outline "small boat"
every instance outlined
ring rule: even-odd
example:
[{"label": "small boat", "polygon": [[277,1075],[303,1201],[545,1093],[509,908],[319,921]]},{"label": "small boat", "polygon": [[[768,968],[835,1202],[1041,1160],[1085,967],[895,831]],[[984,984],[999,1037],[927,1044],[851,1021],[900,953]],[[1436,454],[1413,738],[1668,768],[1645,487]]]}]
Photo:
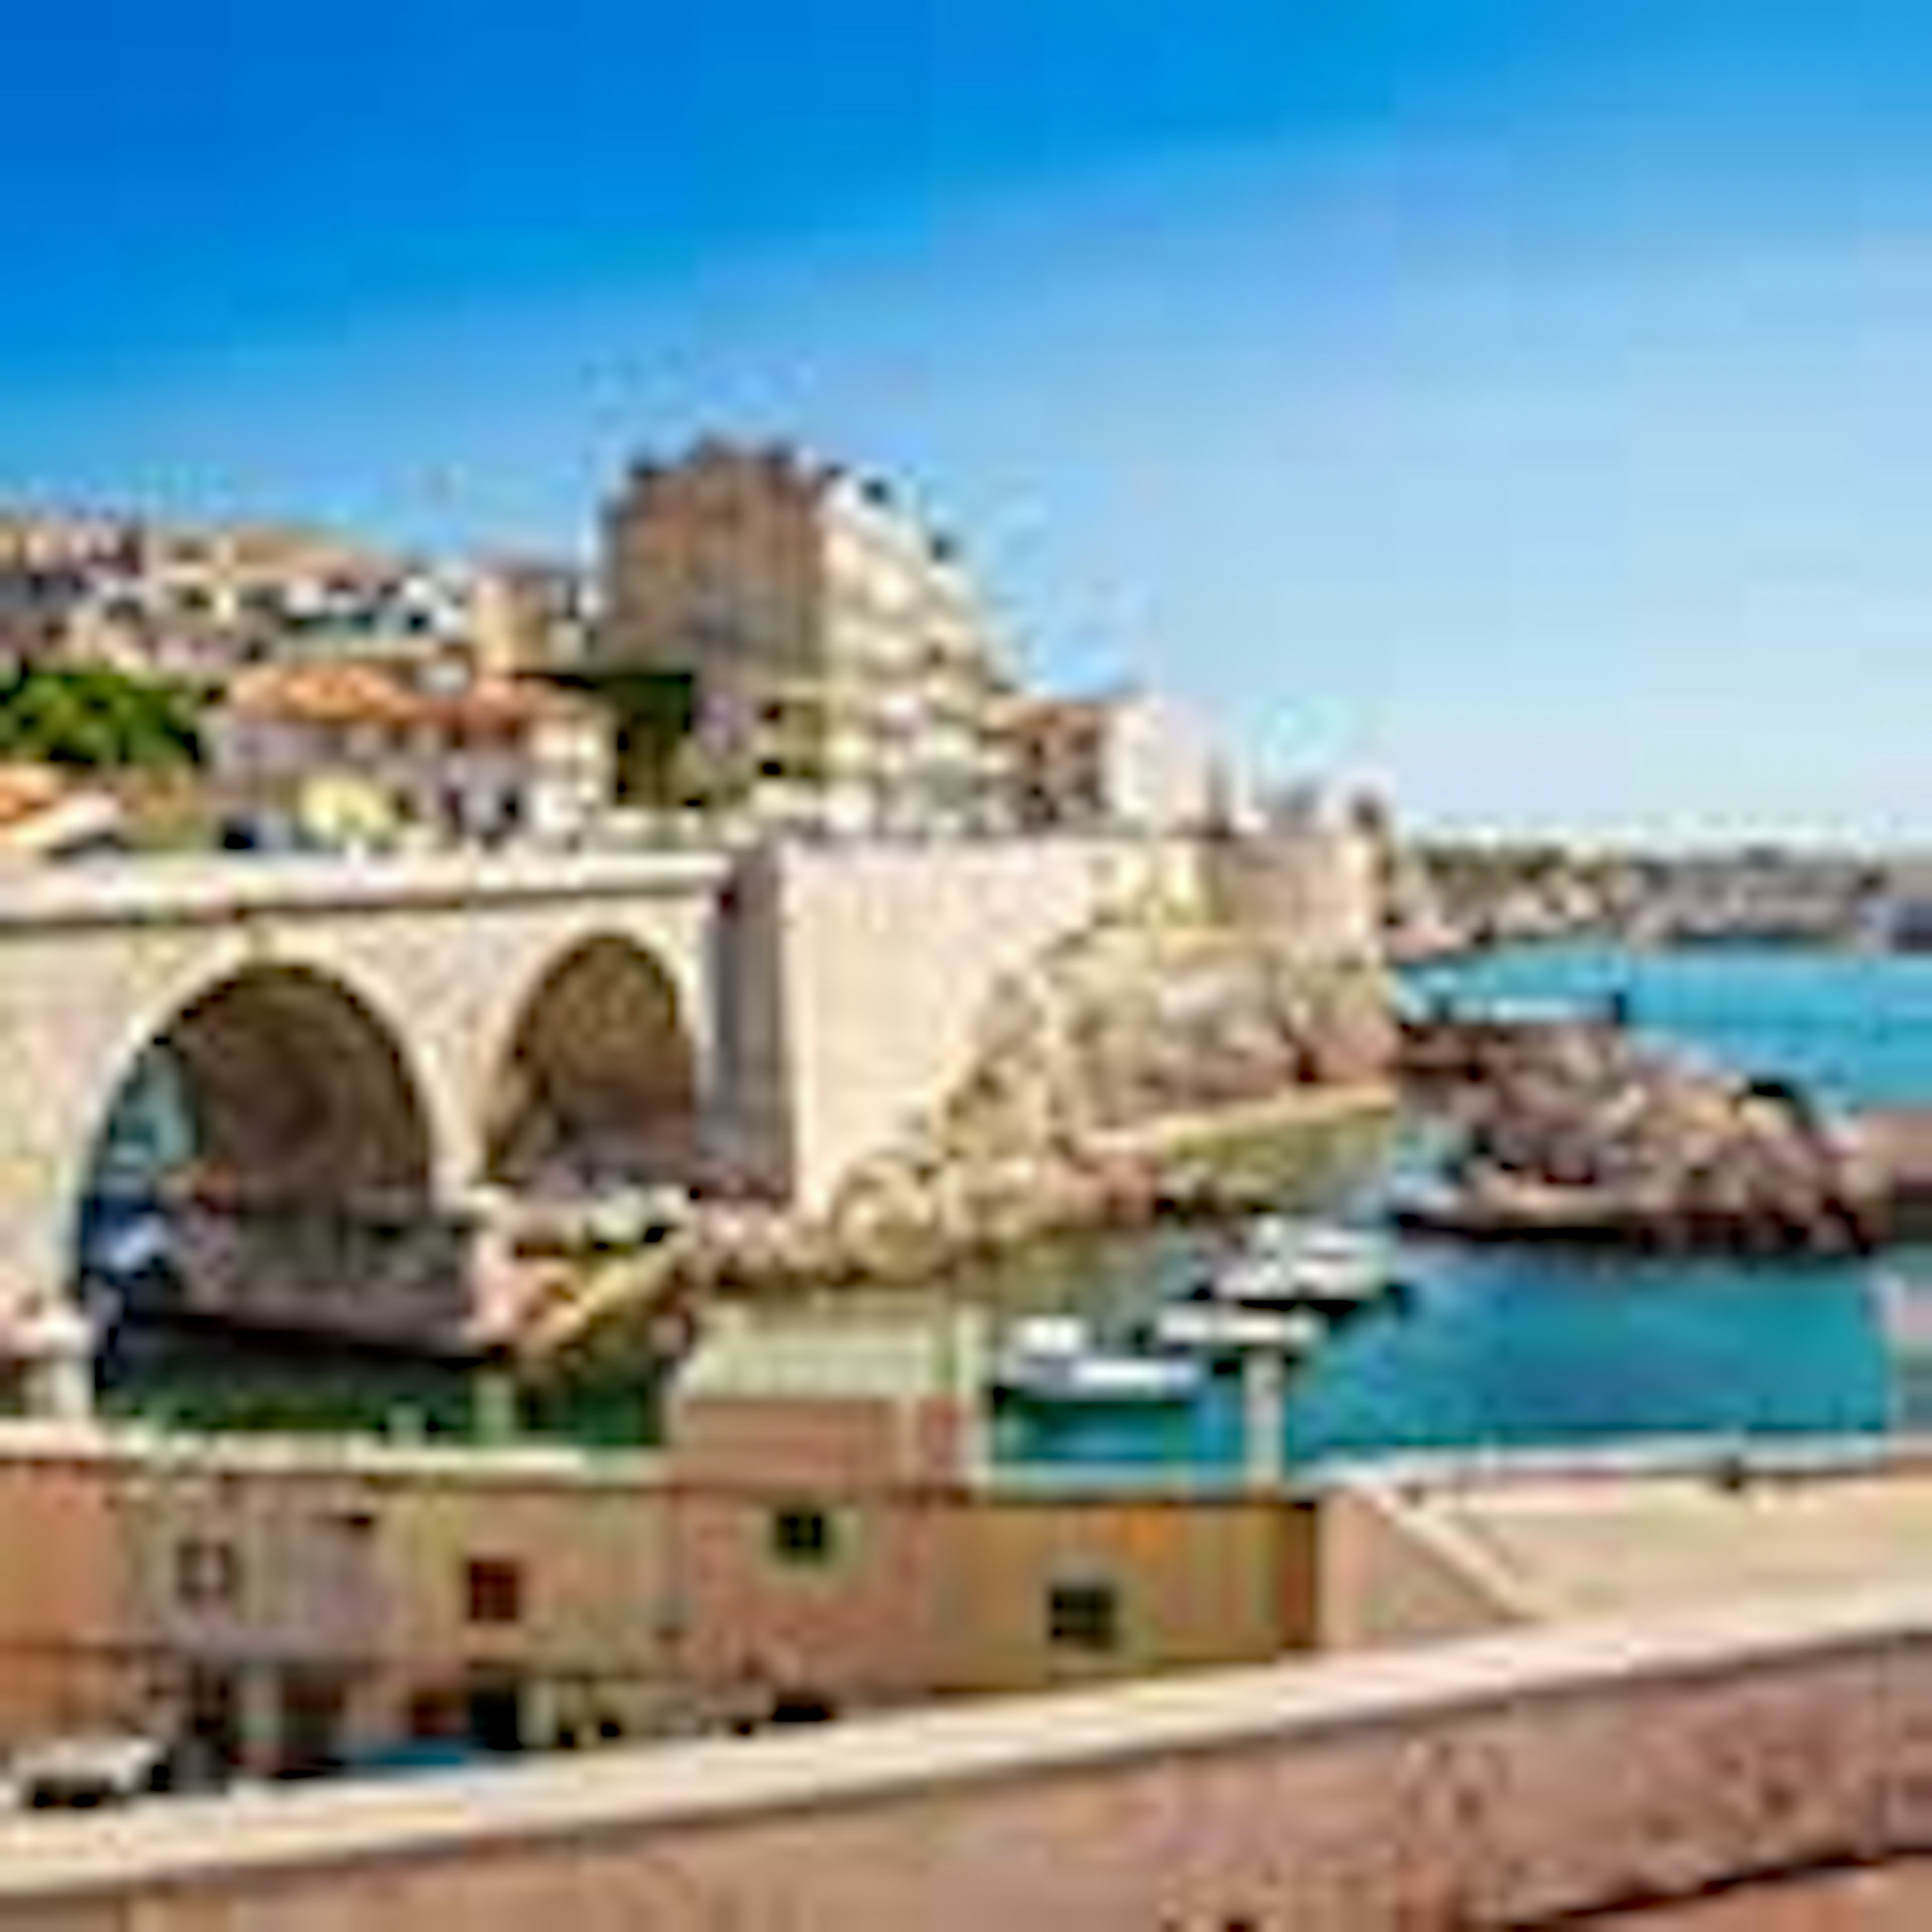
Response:
[{"label": "small boat", "polygon": [[1053,1402],[1127,1405],[1184,1402],[1198,1390],[1202,1373],[1199,1361],[1182,1355],[1103,1352],[1096,1347],[1086,1324],[1076,1316],[1035,1317],[1016,1324],[993,1377],[993,1391],[998,1396]]},{"label": "small boat", "polygon": [[1298,1223],[1280,1216],[1269,1216],[1253,1225],[1238,1257],[1206,1284],[1206,1297],[1245,1307],[1308,1310],[1338,1316],[1369,1306],[1397,1289],[1384,1244],[1370,1235],[1338,1227]]},{"label": "small boat", "polygon": [[1153,1319],[1153,1334],[1160,1345],[1221,1360],[1252,1352],[1270,1352],[1297,1360],[1316,1351],[1327,1330],[1321,1318],[1307,1309],[1244,1305],[1213,1296],[1173,1302],[1158,1310]]}]

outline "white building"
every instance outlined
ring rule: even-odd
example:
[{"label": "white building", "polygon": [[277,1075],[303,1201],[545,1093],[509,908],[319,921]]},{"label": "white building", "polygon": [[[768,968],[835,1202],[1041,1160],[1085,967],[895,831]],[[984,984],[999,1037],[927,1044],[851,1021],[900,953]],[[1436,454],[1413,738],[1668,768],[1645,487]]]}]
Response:
[{"label": "white building", "polygon": [[854,832],[964,830],[995,825],[1010,791],[1003,723],[1011,688],[1000,639],[953,543],[884,484],[782,446],[758,448],[706,441],[675,464],[637,466],[604,518],[604,601],[594,661],[602,669],[656,670],[688,674],[697,688],[699,746],[714,787],[769,818],[800,819]]},{"label": "white building", "polygon": [[1110,828],[1150,832],[1198,829],[1214,820],[1226,793],[1223,776],[1206,729],[1186,708],[1156,692],[1132,689],[1088,698],[1042,700],[1018,708],[1011,722],[1018,818],[1033,829]]}]

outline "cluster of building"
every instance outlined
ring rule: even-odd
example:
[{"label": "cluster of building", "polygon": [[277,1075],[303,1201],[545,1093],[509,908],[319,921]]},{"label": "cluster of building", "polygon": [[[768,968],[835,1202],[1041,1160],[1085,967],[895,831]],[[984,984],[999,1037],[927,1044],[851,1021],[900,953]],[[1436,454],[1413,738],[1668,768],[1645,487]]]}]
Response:
[{"label": "cluster of building", "polygon": [[674,463],[636,465],[605,508],[596,567],[553,561],[446,562],[380,552],[305,531],[237,526],[190,530],[118,517],[0,514],[0,664],[100,666],[188,683],[208,702],[208,785],[225,814],[273,842],[588,842],[636,824],[636,811],[698,804],[710,822],[842,835],[956,836],[1025,830],[1197,827],[1228,807],[1225,776],[1198,728],[1174,706],[1132,690],[1071,703],[1031,698],[1022,687],[1006,638],[951,539],[887,484],[784,446],[709,441]]},{"label": "cluster of building", "polygon": [[564,565],[494,560],[454,565],[388,552],[308,530],[243,524],[188,527],[134,516],[0,512],[0,661],[13,665],[103,664],[142,675],[170,676],[218,687],[249,667],[346,657],[406,664],[445,652],[461,655],[487,672],[507,674],[566,658],[578,648],[589,617],[587,584]]}]

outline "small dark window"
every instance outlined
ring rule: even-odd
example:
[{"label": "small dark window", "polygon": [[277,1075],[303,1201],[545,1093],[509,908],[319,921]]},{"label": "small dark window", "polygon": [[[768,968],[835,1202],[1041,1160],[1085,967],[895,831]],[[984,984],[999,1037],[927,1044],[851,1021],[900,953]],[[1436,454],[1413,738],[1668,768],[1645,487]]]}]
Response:
[{"label": "small dark window", "polygon": [[835,1554],[832,1523],[827,1512],[817,1507],[794,1505],[777,1510],[772,1520],[772,1539],[774,1553],[782,1561],[795,1563],[825,1563]]},{"label": "small dark window", "polygon": [[811,1690],[780,1690],[773,1696],[767,1721],[776,1726],[830,1722],[836,1718],[836,1707],[830,1700]]},{"label": "small dark window", "polygon": [[471,1558],[466,1566],[466,1592],[469,1620],[472,1623],[500,1625],[516,1623],[522,1617],[524,1608],[524,1571],[520,1562],[501,1558]]},{"label": "small dark window", "polygon": [[462,1698],[458,1692],[447,1687],[416,1691],[410,1698],[406,1712],[406,1727],[410,1738],[424,1742],[454,1741],[465,1735],[466,1717]]},{"label": "small dark window", "polygon": [[200,1609],[233,1607],[240,1600],[242,1575],[239,1552],[231,1543],[192,1538],[177,1545],[175,1558],[175,1582],[177,1600],[185,1606]]},{"label": "small dark window", "polygon": [[1120,1639],[1118,1596],[1112,1584],[1101,1582],[1058,1583],[1050,1588],[1047,1603],[1048,1640],[1054,1646],[1099,1652],[1112,1652],[1118,1647]]}]

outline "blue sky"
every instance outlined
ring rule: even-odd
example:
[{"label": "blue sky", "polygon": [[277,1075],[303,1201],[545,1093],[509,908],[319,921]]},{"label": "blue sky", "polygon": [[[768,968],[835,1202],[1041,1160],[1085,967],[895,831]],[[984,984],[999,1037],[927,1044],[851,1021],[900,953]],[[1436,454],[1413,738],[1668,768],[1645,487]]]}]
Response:
[{"label": "blue sky", "polygon": [[1932,12],[1895,0],[807,0],[678,8],[658,0],[30,0],[10,13],[0,116],[0,494],[309,516],[418,542],[586,547],[598,496],[626,455],[710,428],[785,434],[908,477],[968,542],[1042,678],[1075,683],[1133,670],[1188,694],[1258,759],[1384,779],[1412,814],[1448,824],[1698,837],[1742,832],[1908,838],[1932,823]]}]

